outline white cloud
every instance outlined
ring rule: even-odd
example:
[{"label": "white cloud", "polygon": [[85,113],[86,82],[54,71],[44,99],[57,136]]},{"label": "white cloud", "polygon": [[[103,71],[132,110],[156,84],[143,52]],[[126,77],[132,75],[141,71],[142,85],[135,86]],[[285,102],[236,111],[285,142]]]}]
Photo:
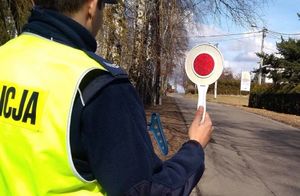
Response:
[{"label": "white cloud", "polygon": [[245,51],[240,53],[232,60],[236,61],[240,61],[245,62],[243,61],[250,62],[257,61],[258,59],[257,55],[254,52],[250,51],[246,52],[248,51]]},{"label": "white cloud", "polygon": [[[260,33],[248,34],[243,34],[235,36],[206,37],[200,38],[196,36],[222,35],[232,34],[227,32],[226,32],[215,26],[197,23],[195,24],[189,24],[189,29],[191,29],[189,32],[191,48],[201,43],[207,43],[218,44],[220,50],[223,54],[225,67],[230,67],[236,75],[242,71],[251,71],[258,68],[259,59],[256,55],[256,53],[261,51],[261,44],[262,38]],[[271,42],[272,40],[265,39],[264,46],[264,52],[269,53],[275,53],[276,49],[275,43]]]}]

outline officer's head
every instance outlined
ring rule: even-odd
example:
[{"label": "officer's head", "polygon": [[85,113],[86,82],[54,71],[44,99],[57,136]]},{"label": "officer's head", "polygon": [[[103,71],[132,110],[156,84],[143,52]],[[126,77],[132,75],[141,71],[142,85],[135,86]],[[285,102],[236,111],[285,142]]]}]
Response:
[{"label": "officer's head", "polygon": [[116,4],[118,0],[34,0],[35,6],[38,6],[42,8],[50,9],[55,10],[73,19],[78,22],[86,28],[95,36],[102,25],[103,11],[103,9],[106,3],[111,4]]}]

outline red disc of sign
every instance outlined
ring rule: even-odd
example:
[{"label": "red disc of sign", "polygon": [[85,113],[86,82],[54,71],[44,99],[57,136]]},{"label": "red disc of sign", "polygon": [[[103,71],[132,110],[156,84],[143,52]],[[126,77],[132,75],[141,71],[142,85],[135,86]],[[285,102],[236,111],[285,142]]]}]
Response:
[{"label": "red disc of sign", "polygon": [[188,77],[191,81],[198,85],[209,85],[215,82],[219,78],[222,73],[223,69],[223,57],[220,51],[216,47],[209,44],[201,44],[191,49],[187,54],[187,55],[185,63],[185,70]]},{"label": "red disc of sign", "polygon": [[198,55],[194,61],[193,65],[196,73],[201,76],[207,76],[211,74],[213,70],[215,65],[214,60],[211,55],[210,55],[206,53],[201,53],[203,54]]}]

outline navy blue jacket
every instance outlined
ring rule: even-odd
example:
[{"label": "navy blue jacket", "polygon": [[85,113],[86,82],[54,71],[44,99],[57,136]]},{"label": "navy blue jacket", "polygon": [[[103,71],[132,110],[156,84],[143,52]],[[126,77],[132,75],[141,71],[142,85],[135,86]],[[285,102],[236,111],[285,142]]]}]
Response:
[{"label": "navy blue jacket", "polygon": [[[192,189],[199,182],[204,170],[204,152],[199,143],[194,141],[188,141],[181,148],[171,159],[163,162],[154,153],[152,144],[147,131],[147,125],[143,106],[134,88],[126,78],[114,78],[106,85],[100,89],[102,78],[106,73],[94,73],[89,75],[83,85],[92,92],[85,106],[83,106],[78,95],[76,99],[72,114],[70,139],[71,145],[72,157],[76,168],[83,177],[87,179],[96,179],[110,196],[127,195],[189,195]],[[51,10],[34,8],[28,23],[24,26],[24,31],[33,33],[90,53],[95,52],[97,44],[95,40],[89,32],[79,24],[71,19]]]}]

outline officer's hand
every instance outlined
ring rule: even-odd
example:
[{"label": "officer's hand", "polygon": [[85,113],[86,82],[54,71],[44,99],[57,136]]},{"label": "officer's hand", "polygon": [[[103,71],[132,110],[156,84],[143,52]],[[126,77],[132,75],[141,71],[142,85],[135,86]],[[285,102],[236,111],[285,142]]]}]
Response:
[{"label": "officer's hand", "polygon": [[194,140],[199,142],[203,148],[205,148],[209,141],[211,137],[212,131],[212,123],[209,114],[206,112],[205,118],[203,123],[201,123],[202,116],[204,109],[201,105],[197,111],[195,115],[194,119],[189,129],[189,136],[190,140]]}]

